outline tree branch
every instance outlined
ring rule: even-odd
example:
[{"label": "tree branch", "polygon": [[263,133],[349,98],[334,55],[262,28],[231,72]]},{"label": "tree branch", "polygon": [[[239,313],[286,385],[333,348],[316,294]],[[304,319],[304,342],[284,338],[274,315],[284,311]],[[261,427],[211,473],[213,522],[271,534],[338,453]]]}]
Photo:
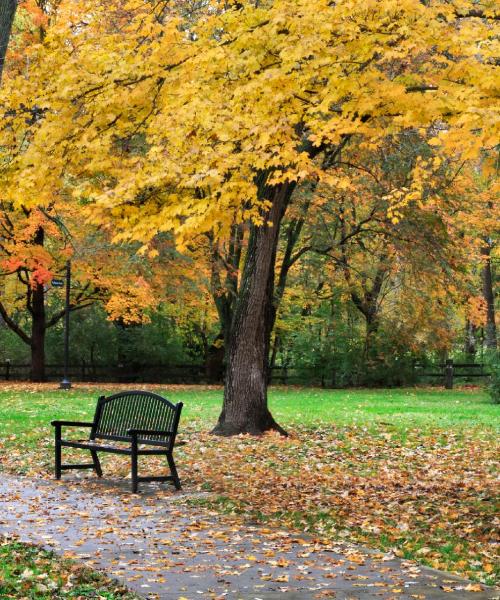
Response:
[{"label": "tree branch", "polygon": [[[47,329],[53,326],[60,320],[64,317],[66,311],[63,309],[57,313],[50,318],[45,324],[44,328]],[[86,303],[75,305],[70,305],[70,312],[75,312],[75,311],[90,307],[94,304],[95,300],[93,300]]]},{"label": "tree branch", "polygon": [[7,326],[21,338],[26,344],[31,345],[31,339],[12,318],[8,314],[2,302],[0,302],[0,315],[3,319]]}]

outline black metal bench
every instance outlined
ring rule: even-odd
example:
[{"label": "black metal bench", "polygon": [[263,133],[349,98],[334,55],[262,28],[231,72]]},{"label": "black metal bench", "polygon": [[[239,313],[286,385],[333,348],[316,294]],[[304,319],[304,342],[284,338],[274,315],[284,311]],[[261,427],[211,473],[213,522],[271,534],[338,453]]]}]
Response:
[{"label": "black metal bench", "polygon": [[[51,423],[55,428],[55,477],[60,480],[62,470],[73,469],[94,469],[99,478],[103,475],[97,452],[104,452],[131,455],[132,492],[137,492],[139,482],[163,481],[172,481],[177,489],[182,489],[173,457],[173,450],[183,403],[175,404],[156,394],[144,391],[126,391],[107,397],[101,396],[98,400],[93,422],[84,422],[56,420]],[[165,455],[170,471],[170,476],[156,476],[138,477],[138,457],[142,455]],[[90,450],[93,462],[89,464],[61,464],[61,447],[69,447]],[[61,433],[64,426],[85,427],[91,429],[88,441],[61,439]],[[101,442],[106,440],[128,443],[130,447],[106,444]]]}]

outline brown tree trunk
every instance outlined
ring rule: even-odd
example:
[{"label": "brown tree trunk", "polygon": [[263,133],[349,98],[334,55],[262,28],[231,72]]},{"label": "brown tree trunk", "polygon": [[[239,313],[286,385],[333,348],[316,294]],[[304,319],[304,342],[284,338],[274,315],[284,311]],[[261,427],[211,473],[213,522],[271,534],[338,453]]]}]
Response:
[{"label": "brown tree trunk", "polygon": [[0,0],[0,81],[1,81],[5,60],[14,18],[17,7],[17,0]]},{"label": "brown tree trunk", "polygon": [[481,274],[482,281],[483,295],[487,305],[487,316],[485,328],[485,345],[487,349],[493,350],[497,350],[497,337],[495,315],[495,298],[493,282],[493,277],[491,261],[491,246],[489,243],[482,248],[482,254],[485,262]]},{"label": "brown tree trunk", "polygon": [[45,335],[46,329],[45,306],[44,289],[42,284],[34,283],[32,290],[31,308],[32,318],[31,351],[31,380],[37,382],[41,382],[45,381]]},{"label": "brown tree trunk", "polygon": [[217,337],[212,345],[208,347],[205,360],[205,373],[208,383],[220,383],[223,381],[224,369],[224,357],[225,353],[224,340],[224,336],[221,332]]},{"label": "brown tree trunk", "polygon": [[287,183],[269,188],[264,187],[262,196],[270,200],[272,205],[263,225],[251,229],[240,288],[234,312],[228,351],[228,361],[225,382],[223,409],[213,433],[228,436],[243,433],[258,435],[267,430],[274,429],[285,435],[284,430],[276,423],[268,408],[267,399],[267,382],[268,358],[273,320],[274,274],[280,225],[286,208],[294,189],[294,184]]},{"label": "brown tree trunk", "polygon": [[222,342],[223,353],[216,351],[217,359],[220,363],[218,369],[222,377],[227,360],[234,310],[238,296],[239,274],[240,264],[243,246],[244,231],[242,225],[233,225],[227,249],[221,252],[217,242],[211,239],[211,292],[218,313],[221,330],[216,342]]},{"label": "brown tree trunk", "polygon": [[370,312],[365,312],[367,313],[363,313],[366,321],[366,330],[365,343],[364,350],[365,358],[369,363],[371,359],[372,360],[377,358],[375,350],[376,350],[376,346],[375,342],[379,327],[377,315]]},{"label": "brown tree trunk", "polygon": [[[31,380],[37,382],[45,381],[45,334],[47,325],[46,321],[44,285],[32,279],[29,284],[28,295],[28,309],[31,314],[32,321],[31,340]],[[36,232],[34,239],[34,244],[40,246],[44,246],[45,234],[43,227],[39,227]]]}]

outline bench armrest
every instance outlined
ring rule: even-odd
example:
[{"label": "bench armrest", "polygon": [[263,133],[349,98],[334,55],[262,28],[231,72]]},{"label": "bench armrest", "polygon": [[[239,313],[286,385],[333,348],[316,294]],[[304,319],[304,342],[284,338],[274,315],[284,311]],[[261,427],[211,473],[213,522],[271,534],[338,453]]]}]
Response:
[{"label": "bench armrest", "polygon": [[175,433],[172,431],[146,430],[147,429],[136,429],[134,428],[127,431],[127,435],[132,436],[130,437],[145,435],[150,436],[154,435],[166,437]]},{"label": "bench armrest", "polygon": [[88,427],[92,427],[95,423],[81,422],[77,421],[55,420],[51,422],[51,425],[55,427],[66,426]]}]

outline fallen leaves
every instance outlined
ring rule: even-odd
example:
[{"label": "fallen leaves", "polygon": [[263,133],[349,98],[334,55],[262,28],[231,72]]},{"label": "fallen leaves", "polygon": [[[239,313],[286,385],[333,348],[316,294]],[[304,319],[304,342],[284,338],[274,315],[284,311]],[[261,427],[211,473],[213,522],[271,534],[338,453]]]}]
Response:
[{"label": "fallen leaves", "polygon": [[[492,584],[497,578],[497,532],[499,523],[496,502],[498,495],[498,444],[490,431],[474,429],[453,430],[408,428],[402,431],[385,422],[371,426],[320,424],[313,426],[294,426],[290,439],[271,434],[258,439],[245,436],[227,439],[212,436],[202,431],[199,422],[182,422],[180,436],[186,443],[175,450],[184,487],[201,495],[188,502],[254,522],[269,524],[263,535],[274,535],[272,527],[279,526],[312,533],[331,542],[336,539],[359,542],[400,557],[416,559],[435,568],[452,571]],[[1,453],[0,464],[5,471],[47,477],[52,473],[53,443],[48,426],[17,432],[15,438],[2,442],[9,451]],[[129,461],[107,455],[103,461],[105,474],[112,477],[127,477],[130,467]],[[159,472],[166,467],[161,458],[141,461],[143,472]],[[82,452],[67,450],[66,458],[80,462]],[[37,389],[37,406],[43,408],[43,388]],[[227,536],[224,532],[214,532],[213,536]],[[307,558],[309,551],[306,547],[302,557]],[[46,402],[55,402],[48,394]]]},{"label": "fallen leaves", "polygon": [[[218,497],[210,506],[276,525],[292,527],[322,535],[330,539],[340,538],[394,551],[398,556],[415,558],[435,568],[453,571],[491,583],[494,579],[498,520],[493,503],[497,493],[496,463],[497,451],[492,440],[473,431],[458,434],[448,431],[424,432],[408,429],[404,440],[387,425],[369,429],[355,426],[340,428],[329,428],[297,429],[293,438],[284,439],[271,433],[258,440],[242,436],[239,440],[224,440],[196,432],[190,433],[188,445],[182,448],[180,462],[189,465],[190,482],[201,489],[209,487]],[[199,445],[205,449],[203,453],[198,452]]]}]

